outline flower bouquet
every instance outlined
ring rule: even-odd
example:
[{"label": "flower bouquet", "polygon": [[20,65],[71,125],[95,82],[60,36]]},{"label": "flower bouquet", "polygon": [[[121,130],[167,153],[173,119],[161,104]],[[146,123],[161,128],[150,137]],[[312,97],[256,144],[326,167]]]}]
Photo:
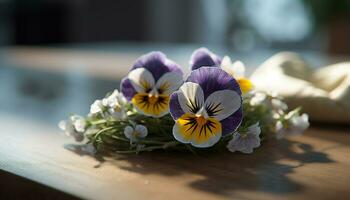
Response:
[{"label": "flower bouquet", "polygon": [[115,90],[104,98],[96,101],[91,105],[90,112],[85,118],[74,114],[67,120],[59,123],[59,127],[78,141],[87,141],[87,144],[92,145],[97,152],[104,153],[136,153],[157,150],[171,150],[196,152],[207,150],[228,150],[232,152],[252,153],[255,148],[259,147],[262,141],[271,137],[281,138],[287,134],[300,134],[309,126],[308,115],[300,113],[300,108],[287,112],[287,106],[278,95],[254,90],[254,84],[244,76],[245,68],[242,62],[238,61],[232,63],[230,58],[226,56],[222,59],[204,47],[193,52],[190,61],[191,71],[185,81],[180,66],[160,52],[151,52],[140,57],[135,63],[128,74],[121,82],[120,91]]}]

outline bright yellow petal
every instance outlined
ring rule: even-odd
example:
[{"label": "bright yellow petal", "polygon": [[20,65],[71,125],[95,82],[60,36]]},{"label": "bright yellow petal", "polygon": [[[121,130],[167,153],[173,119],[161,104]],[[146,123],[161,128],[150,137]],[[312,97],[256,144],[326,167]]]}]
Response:
[{"label": "bright yellow petal", "polygon": [[253,88],[253,84],[252,83],[249,79],[243,78],[238,78],[237,80],[241,89],[243,94],[244,94],[248,92]]},{"label": "bright yellow petal", "polygon": [[167,113],[168,113],[169,107],[169,96],[167,95],[160,95],[157,97],[150,97],[149,94],[145,93],[138,93],[132,98],[132,102],[136,109],[147,116],[160,117]]},{"label": "bright yellow petal", "polygon": [[196,117],[195,115],[187,113],[189,114],[185,114],[175,121],[176,123],[173,131],[175,138],[181,142],[186,143],[190,143],[194,146],[199,147],[209,147],[213,145],[218,142],[221,137],[222,131],[221,123],[214,118],[209,118],[205,121],[200,117]]}]

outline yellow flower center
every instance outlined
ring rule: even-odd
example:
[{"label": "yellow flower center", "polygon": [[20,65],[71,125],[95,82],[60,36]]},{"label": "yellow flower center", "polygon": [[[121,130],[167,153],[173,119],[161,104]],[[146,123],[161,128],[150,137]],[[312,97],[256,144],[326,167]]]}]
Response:
[{"label": "yellow flower center", "polygon": [[176,126],[178,127],[179,133],[183,139],[183,140],[188,141],[194,141],[199,144],[208,142],[211,138],[216,136],[217,134],[221,134],[222,130],[221,123],[217,120],[214,118],[210,118],[210,117],[206,119],[204,116],[197,116],[193,114],[187,113],[186,113],[176,120]]},{"label": "yellow flower center", "polygon": [[139,93],[135,95],[134,96],[132,100],[133,105],[145,114],[153,116],[158,116],[166,112],[169,108],[169,99],[170,99],[168,95],[159,94],[153,95],[155,94],[143,93]]},{"label": "yellow flower center", "polygon": [[157,95],[153,95],[149,94],[148,99],[148,100],[150,104],[155,104],[158,100],[158,96]]},{"label": "yellow flower center", "polygon": [[138,138],[139,134],[137,131],[133,131],[132,136],[136,138],[137,136]]},{"label": "yellow flower center", "polygon": [[121,112],[122,110],[120,106],[117,106],[114,108],[115,112]]},{"label": "yellow flower center", "polygon": [[202,126],[206,124],[207,122],[207,118],[206,120],[204,116],[200,116],[196,118],[196,121],[199,126]]}]

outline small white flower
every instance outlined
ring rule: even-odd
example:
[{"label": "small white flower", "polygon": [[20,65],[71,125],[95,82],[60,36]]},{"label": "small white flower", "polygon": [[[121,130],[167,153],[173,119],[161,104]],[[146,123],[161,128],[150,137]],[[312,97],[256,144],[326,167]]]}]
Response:
[{"label": "small white flower", "polygon": [[145,126],[141,125],[136,125],[134,129],[132,126],[126,126],[124,130],[124,134],[126,138],[128,138],[130,141],[134,141],[138,139],[136,138],[143,138],[147,136],[148,132],[147,128]]},{"label": "small white flower", "polygon": [[123,119],[127,116],[126,115],[124,108],[119,106],[117,106],[113,108],[109,108],[108,111],[111,116],[115,119],[118,120]]},{"label": "small white flower", "polygon": [[247,154],[252,153],[254,148],[256,148],[260,146],[260,139],[259,134],[260,136],[261,130],[258,122],[255,124],[250,126],[245,134],[241,134],[237,132],[235,133],[234,133],[233,137],[229,142],[227,146],[228,150],[232,152],[239,151]]},{"label": "small white flower", "polygon": [[221,68],[222,69],[233,77],[238,78],[244,77],[245,75],[245,65],[240,61],[236,61],[232,63],[232,62],[229,56],[225,56],[222,61],[220,66]]},{"label": "small white flower", "polygon": [[250,105],[255,106],[263,104],[266,104],[267,102],[267,95],[264,93],[260,92],[256,92],[252,95],[254,96],[250,99]]},{"label": "small white flower", "polygon": [[273,109],[278,110],[282,110],[284,111],[288,109],[288,106],[284,102],[277,98],[273,98],[272,100],[271,98],[271,104]]},{"label": "small white flower", "polygon": [[289,130],[289,134],[294,135],[299,135],[303,133],[309,126],[309,119],[308,115],[304,113],[305,114],[299,115],[301,116],[295,115],[288,120],[289,124],[288,125]]},{"label": "small white flower", "polygon": [[282,139],[284,137],[286,130],[283,126],[282,122],[281,121],[277,121],[275,125],[275,131],[277,140],[278,139]]},{"label": "small white flower", "polygon": [[72,117],[71,115],[71,121],[73,121],[73,123],[74,127],[77,132],[83,132],[85,131],[86,123],[85,119],[82,117],[77,115],[73,115]]},{"label": "small white flower", "polygon": [[[310,124],[309,125],[308,115],[304,113],[305,114],[299,115],[294,115],[290,117],[287,121],[285,126],[284,127],[281,121],[278,121],[275,126],[276,138],[279,139],[283,138],[286,134],[293,135],[300,135],[308,128]],[[287,117],[288,119],[288,114]]]},{"label": "small white flower", "polygon": [[103,103],[108,109],[109,114],[114,118],[117,119],[121,119],[125,118],[126,115],[125,110],[124,108],[127,103],[127,101],[123,94],[118,91],[119,90],[114,90],[114,92],[108,97],[104,99],[103,98]]},{"label": "small white flower", "polygon": [[65,131],[66,135],[74,137],[76,141],[82,141],[84,138],[84,133],[86,125],[86,122],[84,118],[78,115],[72,115],[69,119],[65,121],[61,121],[58,126],[61,130]]},{"label": "small white flower", "polygon": [[90,113],[93,114],[102,113],[104,108],[103,101],[101,100],[95,100],[93,104],[91,105],[90,109]]},{"label": "small white flower", "polygon": [[288,106],[275,94],[268,94],[260,92],[255,92],[250,100],[250,105],[255,106],[260,105],[264,105],[268,107],[270,109],[272,109],[276,111],[284,111],[288,109]]},{"label": "small white flower", "polygon": [[127,101],[123,94],[118,91],[119,90],[114,90],[112,94],[102,100],[103,105],[107,107],[116,107],[114,106],[119,105],[121,106],[127,103]]}]

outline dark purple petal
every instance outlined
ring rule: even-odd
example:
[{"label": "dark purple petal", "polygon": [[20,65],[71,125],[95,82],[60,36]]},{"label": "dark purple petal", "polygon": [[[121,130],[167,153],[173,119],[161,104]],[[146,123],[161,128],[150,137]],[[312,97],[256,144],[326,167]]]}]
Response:
[{"label": "dark purple petal", "polygon": [[202,47],[194,51],[192,55],[190,60],[191,70],[194,70],[204,66],[211,67],[215,66],[219,66],[221,63],[221,58],[216,55],[207,49]]},{"label": "dark purple petal", "polygon": [[121,84],[121,91],[128,101],[132,101],[131,100],[136,93],[137,93],[133,86],[132,85],[130,81],[127,77],[126,77],[122,79]]},{"label": "dark purple petal", "polygon": [[181,107],[179,102],[178,100],[178,96],[177,92],[174,92],[170,97],[169,107],[170,111],[170,113],[173,119],[176,120],[184,114],[185,114]]},{"label": "dark purple petal", "polygon": [[226,89],[235,91],[236,92],[240,95],[242,94],[240,87],[236,80],[234,78],[218,67],[202,67],[198,69],[193,71],[192,71],[187,80],[187,82],[191,82],[198,83],[201,87],[203,89],[204,95],[205,100],[211,94],[216,91],[221,90],[226,90]]},{"label": "dark purple petal", "polygon": [[222,135],[224,136],[235,131],[238,128],[242,121],[243,117],[242,107],[234,113],[232,115],[225,119],[221,121],[222,129]]},{"label": "dark purple petal", "polygon": [[136,61],[131,70],[133,70],[137,68],[145,68],[152,73],[153,76],[156,82],[164,73],[171,72],[179,73],[180,75],[184,75],[180,67],[173,61],[167,58],[166,55],[161,52],[157,51],[154,51],[149,53],[142,56]]}]

